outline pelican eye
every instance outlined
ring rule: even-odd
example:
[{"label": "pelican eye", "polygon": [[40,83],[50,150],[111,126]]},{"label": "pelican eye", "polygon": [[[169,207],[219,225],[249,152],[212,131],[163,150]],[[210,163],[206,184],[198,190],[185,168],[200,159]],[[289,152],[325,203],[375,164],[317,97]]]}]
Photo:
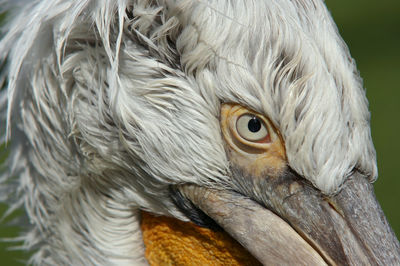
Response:
[{"label": "pelican eye", "polygon": [[267,116],[235,103],[224,103],[221,107],[221,113],[220,117],[221,129],[226,145],[227,153],[231,161],[239,167],[246,170],[251,176],[255,176],[263,178],[267,174],[271,176],[279,176],[286,169],[287,163],[284,144],[279,132]]},{"label": "pelican eye", "polygon": [[262,120],[255,115],[253,114],[242,114],[237,120],[236,125],[236,129],[240,136],[246,140],[254,142],[262,142],[267,138],[269,134],[267,128]]}]

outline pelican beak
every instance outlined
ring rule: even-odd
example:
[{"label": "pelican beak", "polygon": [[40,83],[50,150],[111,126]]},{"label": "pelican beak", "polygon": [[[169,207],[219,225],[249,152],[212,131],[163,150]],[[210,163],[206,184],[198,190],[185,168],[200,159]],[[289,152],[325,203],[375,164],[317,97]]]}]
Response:
[{"label": "pelican beak", "polygon": [[284,175],[259,181],[257,190],[262,191],[264,196],[254,201],[236,192],[213,190],[191,185],[180,186],[180,191],[198,207],[222,227],[264,265],[295,264],[314,265],[400,265],[400,248],[399,243],[388,223],[379,204],[376,200],[372,186],[365,177],[358,173],[354,173],[343,185],[340,192],[333,196],[325,196],[305,180],[297,175],[292,171],[286,171]]}]

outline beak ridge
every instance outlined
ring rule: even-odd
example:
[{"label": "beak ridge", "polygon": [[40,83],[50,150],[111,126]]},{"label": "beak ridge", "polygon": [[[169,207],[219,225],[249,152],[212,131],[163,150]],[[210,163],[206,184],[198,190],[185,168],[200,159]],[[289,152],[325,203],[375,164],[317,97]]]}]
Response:
[{"label": "beak ridge", "polygon": [[367,264],[386,265],[400,265],[400,245],[381,208],[373,192],[373,185],[365,178],[361,174],[356,172],[352,177],[348,179],[343,186],[341,192],[331,198],[335,205],[340,207],[349,230],[356,239],[363,250],[366,257],[369,259]]}]

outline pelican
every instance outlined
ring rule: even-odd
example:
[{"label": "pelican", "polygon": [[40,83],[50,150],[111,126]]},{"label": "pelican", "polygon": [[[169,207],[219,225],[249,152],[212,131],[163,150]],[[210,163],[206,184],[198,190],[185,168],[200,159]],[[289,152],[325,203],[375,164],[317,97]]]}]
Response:
[{"label": "pelican", "polygon": [[28,229],[23,236],[23,248],[34,252],[28,263],[36,265],[394,265],[400,265],[399,243],[374,196],[372,183],[377,177],[376,157],[370,133],[368,104],[356,66],[322,0],[116,0],[37,0],[6,3],[8,21],[3,27],[4,35],[0,43],[0,56],[4,62],[2,76],[5,86],[0,97],[3,143],[8,142],[8,170],[2,176],[1,190],[12,210],[24,207]]}]

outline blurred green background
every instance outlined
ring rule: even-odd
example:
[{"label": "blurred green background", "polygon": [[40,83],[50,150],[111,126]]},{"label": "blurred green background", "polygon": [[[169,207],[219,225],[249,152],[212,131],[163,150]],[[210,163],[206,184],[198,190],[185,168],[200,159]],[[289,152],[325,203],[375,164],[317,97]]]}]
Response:
[{"label": "blurred green background", "polygon": [[[372,133],[378,157],[379,178],[375,184],[376,194],[389,221],[398,237],[400,236],[400,183],[399,166],[400,140],[396,137],[400,130],[400,20],[400,0],[368,0],[325,0],[334,18],[344,39],[349,46],[353,57],[355,58],[366,88],[372,115]],[[0,243],[0,265],[21,265],[21,261],[26,261],[28,256],[22,252],[8,249],[10,243]],[[7,226],[3,224],[0,228],[0,237],[10,237],[18,235],[18,228]],[[6,206],[0,205],[0,213],[4,212]]]}]

